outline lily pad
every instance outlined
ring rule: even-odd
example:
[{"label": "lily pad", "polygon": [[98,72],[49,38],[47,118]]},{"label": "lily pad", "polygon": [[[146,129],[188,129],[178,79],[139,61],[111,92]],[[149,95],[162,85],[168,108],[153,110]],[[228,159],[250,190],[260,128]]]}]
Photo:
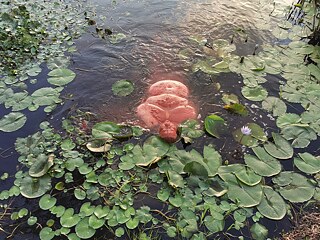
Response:
[{"label": "lily pad", "polygon": [[120,96],[126,96],[130,95],[133,91],[134,90],[134,86],[132,82],[128,80],[120,80],[116,82],[112,85],[112,90],[115,95]]},{"label": "lily pad", "polygon": [[262,176],[272,176],[277,174],[280,173],[281,169],[281,165],[279,161],[270,155],[261,147],[254,147],[252,149],[256,155],[256,156],[251,155],[249,154],[245,154],[244,159],[245,159],[245,163],[250,167],[258,174]]},{"label": "lily pad", "polygon": [[0,131],[7,132],[12,132],[17,130],[23,127],[26,122],[27,118],[23,113],[17,112],[13,112],[15,113],[10,113],[4,116],[0,120]]},{"label": "lily pad", "polygon": [[44,195],[40,198],[39,203],[40,208],[44,210],[48,210],[53,207],[56,203],[57,199],[53,197],[49,194],[46,194]]},{"label": "lily pad", "polygon": [[51,189],[51,178],[49,175],[45,175],[41,177],[37,178],[33,178],[28,175],[21,179],[20,186],[20,190],[22,195],[27,198],[36,198],[41,196]]},{"label": "lily pad", "polygon": [[62,216],[61,215],[60,222],[61,226],[68,228],[72,227],[78,224],[81,219],[79,215],[78,214],[74,214],[74,210],[73,208],[69,208],[67,209],[66,209]]},{"label": "lily pad", "polygon": [[112,122],[104,121],[106,122],[101,122],[94,125],[92,129],[92,136],[97,139],[109,139],[113,137],[113,134],[119,134],[120,132],[120,126],[117,124]]},{"label": "lily pad", "polygon": [[95,234],[96,230],[89,225],[89,217],[85,217],[79,222],[77,224],[75,228],[75,231],[78,237],[82,239],[89,239]]},{"label": "lily pad", "polygon": [[309,181],[309,179],[297,173],[286,171],[287,172],[282,172],[277,176],[272,179],[273,182],[279,186],[279,190],[278,190],[282,196],[283,197],[287,200],[294,203],[304,202],[310,200],[314,194],[315,190],[315,186]]},{"label": "lily pad", "polygon": [[200,129],[200,125],[197,120],[191,119],[192,120],[187,120],[180,124],[180,127],[181,137],[185,139],[185,143],[186,142],[192,141],[187,139],[190,139],[197,138],[201,137],[204,133],[204,131]]},{"label": "lily pad", "polygon": [[281,196],[270,187],[268,186],[263,186],[263,192],[264,196],[261,201],[259,205],[257,207],[258,211],[264,216],[270,219],[274,220],[278,220],[282,219],[285,215],[287,211],[286,206],[286,204]]},{"label": "lily pad", "polygon": [[320,170],[320,157],[318,156],[316,157],[311,154],[306,152],[307,153],[299,153],[300,158],[296,157],[295,159],[294,157],[294,163],[297,168],[301,171],[310,174],[314,174],[319,172]]},{"label": "lily pad", "polygon": [[285,103],[280,99],[279,98],[270,96],[271,97],[267,97],[262,103],[262,108],[268,110],[266,111],[272,112],[272,115],[275,116],[279,116],[285,113],[286,113],[287,107]]},{"label": "lily pad", "polygon": [[261,101],[267,98],[268,94],[267,90],[264,88],[260,86],[249,88],[251,87],[244,86],[241,91],[241,92],[246,99],[253,101]]},{"label": "lily pad", "polygon": [[268,233],[268,229],[264,226],[258,223],[254,223],[250,228],[250,231],[252,235],[253,239],[258,240],[263,240],[267,239]]},{"label": "lily pad", "polygon": [[265,144],[264,145],[265,150],[271,155],[276,158],[281,159],[288,159],[292,157],[293,155],[293,149],[288,141],[279,134],[275,133],[272,133],[274,143],[268,142]]},{"label": "lily pad", "polygon": [[287,126],[283,128],[282,127],[281,133],[285,139],[289,140],[293,140],[291,144],[293,148],[303,148],[307,147],[310,143],[310,141],[315,140],[317,139],[317,135],[315,131],[311,128],[307,126],[301,126],[304,124],[299,124],[300,126]]},{"label": "lily pad", "polygon": [[224,133],[226,130],[225,122],[224,119],[216,115],[213,114],[208,116],[205,119],[205,130],[211,135],[217,138],[220,138],[220,135]]},{"label": "lily pad", "polygon": [[106,143],[102,144],[102,147],[99,140],[99,142],[95,141],[91,142],[90,142],[86,144],[86,147],[92,152],[100,153],[104,152],[108,152],[110,150],[111,146],[110,144]]},{"label": "lily pad", "polygon": [[237,95],[233,94],[223,94],[222,96],[222,100],[225,104],[230,105],[230,104],[239,103],[239,100]]},{"label": "lily pad", "polygon": [[235,176],[242,182],[249,186],[253,186],[258,184],[261,182],[262,178],[262,177],[254,173],[254,171],[249,167],[244,167],[240,170],[235,172]]},{"label": "lily pad", "polygon": [[53,70],[48,73],[49,79],[48,77],[48,82],[53,85],[59,86],[63,86],[73,81],[76,75],[74,72],[68,69],[62,69],[58,68]]},{"label": "lily pad", "polygon": [[52,167],[54,163],[53,164],[54,155],[52,154],[48,156],[47,156],[44,154],[43,154],[38,155],[38,156],[30,167],[29,170],[29,175],[32,177],[40,177],[46,174],[51,167]]},{"label": "lily pad", "polygon": [[237,103],[231,103],[233,104],[228,104],[224,106],[224,110],[225,109],[233,113],[238,114],[242,116],[246,116],[248,115],[248,111],[244,105]]},{"label": "lily pad", "polygon": [[234,135],[235,140],[241,144],[251,147],[257,146],[259,142],[257,141],[261,141],[264,142],[267,140],[267,136],[265,134],[263,130],[258,124],[254,123],[249,123],[245,126],[252,131],[249,133],[251,134],[246,134],[242,133],[241,127],[233,132],[233,137]]}]

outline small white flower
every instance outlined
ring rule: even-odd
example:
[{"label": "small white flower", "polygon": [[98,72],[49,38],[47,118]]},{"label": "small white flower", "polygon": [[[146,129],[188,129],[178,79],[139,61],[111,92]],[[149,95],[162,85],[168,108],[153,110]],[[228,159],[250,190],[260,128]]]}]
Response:
[{"label": "small white flower", "polygon": [[243,126],[241,129],[242,134],[246,135],[250,135],[251,133],[251,129],[247,126]]}]

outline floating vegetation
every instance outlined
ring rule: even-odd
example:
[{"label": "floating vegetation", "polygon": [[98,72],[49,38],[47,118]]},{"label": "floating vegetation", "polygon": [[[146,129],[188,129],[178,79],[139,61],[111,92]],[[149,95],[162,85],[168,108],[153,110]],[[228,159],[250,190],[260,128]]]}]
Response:
[{"label": "floating vegetation", "polygon": [[[15,148],[20,155],[18,159],[22,168],[15,174],[13,185],[0,193],[0,200],[6,203],[17,197],[29,199],[34,203],[18,210],[6,207],[11,219],[38,231],[40,239],[50,240],[54,238],[89,239],[102,232],[110,234],[111,238],[144,239],[161,236],[179,239],[207,239],[227,237],[230,230],[235,231],[242,240],[244,229],[254,239],[267,239],[270,234],[262,219],[280,220],[293,214],[292,204],[316,202],[320,200],[319,176],[320,168],[318,156],[302,150],[320,135],[319,96],[319,48],[300,40],[303,27],[299,25],[286,24],[272,31],[280,39],[292,39],[287,44],[263,45],[261,51],[255,55],[235,56],[236,46],[223,39],[209,41],[202,37],[191,37],[192,41],[201,49],[209,48],[204,57],[189,67],[195,72],[199,70],[212,76],[231,71],[243,78],[242,96],[223,94],[222,99],[225,105],[221,109],[231,115],[244,119],[250,118],[249,105],[239,103],[240,97],[254,102],[268,114],[272,115],[278,128],[271,133],[266,131],[266,127],[252,119],[240,127],[224,119],[218,112],[205,117],[203,126],[196,120],[187,120],[178,127],[181,138],[192,147],[187,150],[166,142],[157,136],[146,136],[142,141],[143,130],[136,126],[125,126],[109,121],[92,123],[91,132],[79,128],[79,122],[86,118],[85,113],[79,118],[67,119],[62,122],[63,131],[54,130],[48,122],[41,123],[39,131],[27,137],[16,139]],[[2,68],[0,87],[0,103],[13,111],[0,118],[0,131],[11,132],[22,128],[28,119],[22,110],[36,111],[42,106],[45,112],[50,112],[61,102],[60,94],[64,86],[74,80],[76,74],[68,68],[68,58],[64,55],[66,51],[73,51],[72,40],[84,26],[85,21],[74,23],[72,19],[76,12],[67,10],[61,2],[46,2],[38,5],[33,2],[23,4],[16,7],[7,2],[1,16],[4,21],[0,27],[9,27],[12,21],[20,26],[23,18],[27,20],[24,27],[34,41],[32,48],[37,48],[32,53],[17,59],[16,68]],[[206,144],[198,151],[192,148],[193,144],[207,132],[209,141],[216,138],[220,141],[230,132],[238,143],[247,147],[243,162],[229,163],[219,152],[213,144]],[[46,75],[49,86],[38,88],[29,95],[24,82],[38,75],[44,68],[39,64],[45,62],[50,71]],[[118,96],[127,96],[134,91],[133,82],[121,79],[112,85],[112,92]],[[280,82],[280,89],[276,96],[269,94],[265,85],[269,74],[278,74],[286,81]],[[50,13],[53,8],[57,8],[71,18],[63,25]],[[300,113],[287,112],[289,103],[301,105],[304,111]],[[192,57],[193,49],[180,51],[179,56],[185,59]],[[47,32],[49,20],[55,21],[57,30]],[[109,38],[116,43],[123,39],[124,35],[119,34]],[[290,162],[295,168],[291,170],[286,169],[284,164]],[[21,64],[27,59],[38,59],[31,64]],[[34,20],[29,19],[33,10],[37,13]],[[31,28],[38,28],[40,32],[30,33]],[[8,174],[2,174],[1,181],[9,178]],[[17,20],[12,18],[12,14],[18,14]],[[245,31],[238,30],[242,35],[246,35]],[[7,57],[8,66],[12,65]],[[43,7],[44,12],[38,10]]]}]

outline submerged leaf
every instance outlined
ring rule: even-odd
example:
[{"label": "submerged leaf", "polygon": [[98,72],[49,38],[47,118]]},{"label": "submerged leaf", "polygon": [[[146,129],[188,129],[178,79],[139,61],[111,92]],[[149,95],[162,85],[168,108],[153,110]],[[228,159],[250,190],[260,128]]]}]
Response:
[{"label": "submerged leaf", "polygon": [[134,90],[134,86],[132,82],[128,80],[120,80],[116,82],[112,85],[112,90],[115,95],[120,96],[126,96],[130,95],[133,91]]},{"label": "submerged leaf", "polygon": [[268,93],[266,89],[260,86],[249,88],[251,87],[244,86],[241,91],[244,97],[248,99],[248,100],[255,101],[261,101],[265,99],[268,95]]},{"label": "submerged leaf", "polygon": [[233,104],[228,104],[224,106],[224,110],[225,109],[233,113],[234,113],[238,114],[242,116],[246,116],[248,115],[248,111],[244,105],[237,103],[231,103]]}]

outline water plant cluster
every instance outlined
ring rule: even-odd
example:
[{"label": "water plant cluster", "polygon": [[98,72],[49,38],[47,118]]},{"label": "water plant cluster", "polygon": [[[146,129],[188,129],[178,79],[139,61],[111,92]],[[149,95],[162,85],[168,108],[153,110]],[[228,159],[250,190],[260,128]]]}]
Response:
[{"label": "water plant cluster", "polygon": [[[253,101],[276,119],[277,131],[266,133],[263,126],[253,120],[233,131],[233,138],[251,150],[244,155],[243,163],[229,164],[215,148],[213,144],[205,145],[200,151],[180,149],[176,144],[170,144],[136,126],[125,126],[108,121],[87,125],[88,114],[82,112],[61,122],[64,131],[60,132],[51,127],[48,122],[41,123],[39,131],[25,138],[17,138],[15,147],[20,156],[21,169],[15,174],[13,186],[1,192],[2,210],[10,212],[10,219],[21,228],[33,228],[39,231],[39,237],[46,240],[64,237],[68,239],[90,239],[102,233],[108,238],[139,239],[167,238],[196,240],[217,238],[266,239],[270,234],[265,224],[267,219],[278,221],[292,214],[292,205],[320,200],[319,176],[320,158],[308,152],[307,146],[320,135],[319,97],[320,61],[319,48],[300,40],[303,26],[286,24],[286,34],[274,34],[280,40],[289,40],[272,45],[264,45],[255,55],[239,56],[235,55],[236,45],[226,40],[196,41],[195,48],[202,49],[209,48],[215,52],[214,56],[207,54],[196,62],[189,62],[193,72],[201,71],[213,76],[227,72],[234,72],[243,78],[242,96],[249,101]],[[43,106],[48,113],[61,101],[59,96],[64,86],[75,78],[75,73],[68,69],[68,58],[64,55],[70,48],[76,35],[86,23],[64,14],[64,27],[50,18],[55,24],[45,37],[55,34],[56,40],[42,48],[53,56],[49,59],[39,50],[32,58],[39,59],[37,63],[23,65],[15,74],[4,74],[1,79],[0,103],[13,111],[0,119],[0,130],[6,132],[15,131],[24,125],[27,117],[19,111],[27,108],[31,111]],[[200,140],[206,132],[214,139],[221,138],[225,131],[230,131],[232,125],[216,113],[205,117],[203,127],[196,119],[181,123],[180,132],[183,142],[191,144]],[[39,64],[45,61],[49,70],[47,80],[52,87],[41,88],[30,94],[18,87],[26,86],[24,81],[28,80],[33,84],[32,78],[42,71]],[[248,116],[248,107],[240,103],[239,97],[232,93],[221,95],[224,108],[232,114]],[[125,96],[132,93],[134,86],[130,81],[122,80],[115,83],[112,88],[114,95]],[[279,74],[282,78],[277,95],[270,96],[265,86],[269,74]],[[16,198],[29,199],[37,204],[18,209],[7,210],[10,200]],[[45,7],[38,17],[55,16],[48,14],[54,10],[63,10],[66,6],[59,1]],[[300,114],[288,112],[288,104],[300,104],[304,109]],[[187,60],[192,57],[194,49],[185,49],[178,53],[180,57]],[[34,3],[18,10],[31,15],[31,7],[38,8]],[[283,161],[291,161],[292,169],[286,170]],[[35,43],[40,50],[43,44],[42,40]],[[9,175],[3,175],[1,179],[6,180]],[[64,32],[66,25],[71,32]],[[8,14],[17,10],[8,9]],[[77,14],[68,10],[66,14]],[[35,20],[29,20],[28,27]],[[41,22],[41,30],[46,27]]]}]

